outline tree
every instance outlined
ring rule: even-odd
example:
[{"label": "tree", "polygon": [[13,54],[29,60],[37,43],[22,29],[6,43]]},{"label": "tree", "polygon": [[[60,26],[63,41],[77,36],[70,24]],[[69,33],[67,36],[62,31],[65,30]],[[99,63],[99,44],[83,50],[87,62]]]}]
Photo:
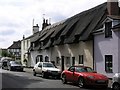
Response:
[{"label": "tree", "polygon": [[8,52],[6,51],[2,51],[2,55],[0,56],[5,57],[9,56]]}]

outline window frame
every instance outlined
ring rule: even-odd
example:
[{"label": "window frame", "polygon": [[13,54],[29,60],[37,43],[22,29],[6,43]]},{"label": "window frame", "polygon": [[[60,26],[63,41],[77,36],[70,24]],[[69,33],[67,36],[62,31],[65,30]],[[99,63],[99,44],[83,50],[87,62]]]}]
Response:
[{"label": "window frame", "polygon": [[105,38],[113,37],[112,36],[112,28],[111,30],[112,26],[112,21],[108,21],[106,22],[105,23]]},{"label": "window frame", "polygon": [[106,73],[113,73],[113,55],[105,55],[105,69]]},{"label": "window frame", "polygon": [[84,65],[84,56],[83,55],[79,55],[79,60],[78,64],[80,64]]}]

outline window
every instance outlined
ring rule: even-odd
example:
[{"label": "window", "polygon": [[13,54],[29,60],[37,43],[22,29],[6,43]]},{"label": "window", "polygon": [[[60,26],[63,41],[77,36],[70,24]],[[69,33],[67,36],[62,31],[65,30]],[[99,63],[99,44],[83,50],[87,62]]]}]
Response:
[{"label": "window", "polygon": [[112,21],[108,21],[110,22],[106,22],[105,25],[105,38],[112,37],[112,30],[111,32],[112,25]]},{"label": "window", "polygon": [[56,64],[59,65],[60,65],[60,58],[58,57],[56,57]]},{"label": "window", "polygon": [[79,55],[79,64],[84,64],[83,57],[83,55]]},{"label": "window", "polygon": [[112,63],[112,55],[105,55],[105,71],[108,73],[112,73],[113,72]]},{"label": "window", "polygon": [[72,65],[75,65],[75,57],[72,57]]},{"label": "window", "polygon": [[66,66],[69,67],[70,65],[70,57],[66,57]]},{"label": "window", "polygon": [[36,58],[36,63],[40,61],[41,62],[43,62],[43,56],[42,55],[38,55]]},{"label": "window", "polygon": [[44,56],[40,55],[40,62],[43,62],[43,57]]},{"label": "window", "polygon": [[37,63],[38,62],[40,61],[38,60],[40,59],[36,58],[36,65]]},{"label": "window", "polygon": [[49,57],[47,56],[45,56],[45,62],[49,62]]}]

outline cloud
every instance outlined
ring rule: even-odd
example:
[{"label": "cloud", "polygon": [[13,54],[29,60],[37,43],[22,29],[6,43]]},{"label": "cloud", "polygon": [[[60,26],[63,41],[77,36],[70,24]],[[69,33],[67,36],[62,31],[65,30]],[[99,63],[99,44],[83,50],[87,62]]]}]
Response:
[{"label": "cloud", "polygon": [[7,35],[11,36],[17,31],[9,29],[8,29],[6,30],[1,30],[0,35],[2,36],[6,36]]},{"label": "cloud", "polygon": [[[41,29],[41,27],[43,18],[43,14],[45,14],[45,16],[44,17],[48,19],[51,18],[51,23],[59,22],[60,21],[64,19],[66,19],[70,17],[83,11],[89,9],[102,3],[108,1],[106,0],[0,0],[0,12],[1,10],[0,17],[0,37],[1,41],[4,40],[4,42],[0,43],[0,47],[4,47],[5,48],[9,47],[9,46],[13,41],[17,41],[21,39],[23,35],[28,36],[32,35],[32,25],[33,17],[35,20],[34,24],[38,23],[40,27],[40,31]],[[4,36],[6,37],[3,37]]]}]

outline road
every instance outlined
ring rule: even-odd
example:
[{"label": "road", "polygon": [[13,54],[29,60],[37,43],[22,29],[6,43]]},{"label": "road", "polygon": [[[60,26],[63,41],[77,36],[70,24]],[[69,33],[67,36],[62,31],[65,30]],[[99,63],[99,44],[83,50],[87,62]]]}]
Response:
[{"label": "road", "polygon": [[[2,83],[2,86],[3,90],[12,88],[11,90],[17,89],[17,90],[21,89],[21,90],[25,88],[29,89],[30,90],[43,88],[44,90],[44,88],[48,89],[52,88],[53,89],[59,88],[60,89],[67,88],[65,89],[70,88],[68,89],[70,90],[71,87],[71,89],[88,90],[105,90],[103,89],[89,89],[91,88],[83,89],[79,88],[78,86],[71,83],[66,84],[62,84],[61,80],[52,78],[46,79],[40,77],[42,76],[34,76],[30,73],[22,72],[11,71],[3,70],[0,69],[0,73],[1,71],[0,76],[1,76],[0,79]],[[110,90],[112,89],[107,89]]]}]

